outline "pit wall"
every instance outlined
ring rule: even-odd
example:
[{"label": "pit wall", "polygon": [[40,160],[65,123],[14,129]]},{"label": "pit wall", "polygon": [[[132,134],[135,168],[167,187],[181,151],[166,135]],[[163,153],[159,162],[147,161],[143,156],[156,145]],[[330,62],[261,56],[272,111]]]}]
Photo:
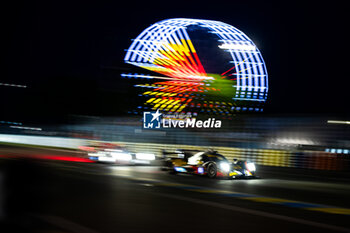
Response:
[{"label": "pit wall", "polygon": [[[303,168],[325,170],[336,170],[341,171],[350,170],[350,161],[349,156],[338,154],[316,151],[302,151],[267,149],[234,148],[230,147],[211,147],[203,148],[203,146],[196,146],[173,144],[143,143],[138,143],[114,141],[113,142],[124,146],[131,152],[138,153],[136,152],[153,153],[160,157],[162,156],[162,150],[173,151],[177,149],[189,149],[196,150],[211,149],[216,150],[230,160],[234,158],[252,161],[259,165],[269,166]],[[0,134],[0,142],[5,143],[23,144],[27,145],[65,148],[70,149],[77,149],[81,146],[85,146],[92,142],[97,142],[92,140],[58,137],[36,136]],[[98,141],[102,143],[107,141]]]}]

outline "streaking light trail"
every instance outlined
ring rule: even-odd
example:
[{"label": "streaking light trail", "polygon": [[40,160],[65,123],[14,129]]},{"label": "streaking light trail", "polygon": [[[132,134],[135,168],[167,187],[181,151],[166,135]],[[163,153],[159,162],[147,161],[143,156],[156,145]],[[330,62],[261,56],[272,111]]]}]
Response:
[{"label": "streaking light trail", "polygon": [[221,49],[234,50],[248,50],[252,51],[256,50],[256,47],[254,45],[250,45],[234,44],[224,44],[217,46]]},{"label": "streaking light trail", "polygon": [[25,85],[12,84],[6,83],[0,83],[0,86],[12,87],[27,88],[27,86]]},{"label": "streaking light trail", "polygon": [[332,120],[328,120],[327,123],[332,124],[350,124],[350,121],[346,121]]}]

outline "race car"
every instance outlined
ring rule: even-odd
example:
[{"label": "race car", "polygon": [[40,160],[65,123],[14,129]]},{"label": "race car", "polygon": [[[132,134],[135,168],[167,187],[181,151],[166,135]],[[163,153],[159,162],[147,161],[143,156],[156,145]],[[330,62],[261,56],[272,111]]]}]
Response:
[{"label": "race car", "polygon": [[89,159],[98,162],[117,164],[128,165],[145,164],[149,164],[156,159],[155,155],[151,153],[133,153],[129,151],[123,146],[119,144],[102,142],[92,142],[88,145],[79,148],[87,153]]},{"label": "race car", "polygon": [[97,148],[93,151],[90,151],[88,154],[89,159],[90,159],[97,162],[111,163],[124,164],[132,164],[133,158],[133,154],[123,148],[122,146],[118,145],[109,145],[105,147],[101,146]]},{"label": "race car", "polygon": [[231,162],[222,155],[216,151],[212,150],[203,151],[195,150],[177,150],[174,152],[169,152],[163,151],[163,157],[164,161],[163,165],[162,170],[166,170],[173,174],[180,173],[188,173],[192,174],[205,175],[211,178],[220,177],[236,178],[251,177],[256,177],[256,168],[254,163],[235,159]]}]

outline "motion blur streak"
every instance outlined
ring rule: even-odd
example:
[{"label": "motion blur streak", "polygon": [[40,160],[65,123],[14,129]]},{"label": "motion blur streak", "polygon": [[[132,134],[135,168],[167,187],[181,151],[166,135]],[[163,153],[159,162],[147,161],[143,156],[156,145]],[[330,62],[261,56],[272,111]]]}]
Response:
[{"label": "motion blur streak", "polygon": [[90,159],[74,157],[60,156],[41,155],[37,155],[32,157],[38,159],[51,160],[66,161],[75,162],[79,162],[92,163],[95,161],[88,160]]},{"label": "motion blur streak", "polygon": [[[224,154],[227,158],[231,159],[236,158],[241,159],[246,158],[259,165],[282,167],[291,167],[312,169],[325,170],[347,171],[350,167],[350,161],[348,157],[349,149],[328,149],[328,151],[323,148],[327,145],[318,145],[314,141],[312,144],[312,150],[308,149],[310,139],[306,140],[294,140],[296,143],[305,143],[295,146],[292,144],[285,144],[293,141],[293,140],[277,139],[270,143],[272,148],[256,148],[228,147],[226,141],[224,146],[211,146],[212,149],[217,150]],[[196,140],[202,139],[191,132],[178,133],[167,130],[170,139],[166,138],[161,140],[169,143],[159,143],[160,138],[164,138],[162,132],[157,136],[154,132],[150,138],[148,132],[135,131],[131,135],[130,130],[127,132],[121,132],[119,136],[131,139],[128,141],[106,141],[71,138],[19,135],[0,134],[0,141],[4,142],[25,144],[73,149],[96,150],[93,148],[84,145],[92,141],[100,144],[109,143],[121,144],[127,147],[132,148],[134,153],[143,153],[145,152],[160,156],[162,150],[175,150],[179,148],[194,150],[200,150],[203,146],[188,145],[190,141],[197,142],[192,138],[197,136]],[[205,135],[204,140],[223,140],[227,141],[225,134],[213,134]],[[173,137],[177,138],[180,137],[183,142],[187,142],[187,144],[175,144],[170,142]],[[149,137],[146,139],[155,141],[158,143],[140,142],[145,137]],[[233,138],[232,134],[228,134],[233,142],[238,139]],[[109,133],[102,129],[98,134]],[[273,148],[275,144],[277,148]],[[344,134],[344,139],[347,137]],[[305,149],[301,149],[305,146]]]},{"label": "motion blur streak", "polygon": [[[50,150],[24,146],[0,145],[0,153],[9,157],[0,159],[0,173],[4,179],[4,189],[0,189],[6,204],[4,211],[6,224],[13,228],[13,232],[59,232],[63,230],[70,232],[113,232],[117,230],[121,232],[160,232],[154,229],[159,229],[163,232],[178,232],[179,227],[185,232],[195,232],[209,230],[216,230],[216,232],[228,232],[233,226],[238,229],[247,229],[247,232],[280,232],[280,228],[287,232],[299,232],[307,230],[311,232],[349,232],[349,212],[350,204],[347,200],[350,194],[349,177],[346,171],[341,173],[344,180],[337,179],[337,175],[321,170],[310,170],[306,172],[297,168],[286,168],[258,165],[257,170],[262,179],[211,179],[194,175],[181,174],[173,175],[163,171],[157,166],[117,166],[109,164],[70,162],[54,159],[79,157],[83,155],[75,150]],[[221,223],[212,225],[192,224],[203,219]],[[178,220],[180,215],[182,220],[176,222],[177,229],[169,229],[169,221]],[[20,158],[32,158],[32,155],[51,159],[47,160],[33,159],[29,160]],[[28,212],[43,218],[31,218]],[[12,195],[4,195],[4,190]]]},{"label": "motion blur streak", "polygon": [[86,158],[82,158],[71,156],[64,156],[46,155],[28,155],[24,156],[16,155],[0,155],[0,158],[10,158],[25,159],[29,159],[48,160],[52,160],[63,161],[76,162],[93,163],[95,162]]},{"label": "motion blur streak", "polygon": [[340,121],[332,120],[328,120],[327,123],[334,124],[350,124],[350,121]]},{"label": "motion blur streak", "polygon": [[[58,217],[81,226],[101,232],[129,232],[154,231],[159,228],[163,232],[178,232],[182,228],[186,232],[199,232],[211,230],[217,232],[231,232],[233,226],[237,229],[244,229],[248,232],[295,232],[318,232],[345,231],[349,229],[350,203],[347,199],[350,195],[350,175],[349,144],[350,138],[346,124],[327,124],[327,119],[309,119],[247,118],[238,118],[233,121],[223,121],[223,128],[201,132],[197,129],[180,129],[140,130],[142,123],[138,118],[95,118],[91,120],[77,120],[78,124],[57,126],[50,129],[44,125],[32,125],[44,130],[36,131],[17,128],[11,128],[5,123],[2,129],[4,134],[0,134],[0,171],[4,180],[4,188],[0,190],[3,199],[5,220],[10,226],[23,228],[17,232],[31,232],[27,229],[45,228],[36,232],[50,232],[59,231],[56,223],[47,227],[48,221],[28,219],[28,212],[41,215]],[[244,160],[251,171],[256,166],[256,178],[238,177],[231,179],[209,179],[206,175],[207,169],[197,170],[199,174],[187,174],[187,170],[179,169],[177,174],[170,174],[162,169],[168,155],[164,152],[174,152],[175,159],[180,159],[180,151],[217,151],[225,157],[227,163],[232,165]],[[115,154],[122,153],[129,161],[117,160]],[[209,226],[199,224],[203,220],[218,223]],[[110,161],[99,162],[98,157],[111,158]],[[176,224],[177,229],[170,229],[168,224]],[[182,162],[173,167],[183,168]],[[92,158],[94,153],[104,155]],[[32,221],[35,225],[27,225]]]}]

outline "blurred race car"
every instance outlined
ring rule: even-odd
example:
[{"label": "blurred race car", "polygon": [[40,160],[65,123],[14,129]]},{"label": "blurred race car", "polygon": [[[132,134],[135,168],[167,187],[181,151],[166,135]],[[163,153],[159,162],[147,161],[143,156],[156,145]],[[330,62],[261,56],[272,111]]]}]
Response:
[{"label": "blurred race car", "polygon": [[174,152],[169,152],[163,151],[163,155],[164,161],[163,165],[162,170],[166,170],[173,174],[178,173],[188,173],[202,175],[206,175],[211,178],[220,177],[238,178],[239,177],[256,177],[256,168],[254,163],[235,159],[231,162],[222,155],[216,151],[212,150],[203,151],[193,150],[177,150]]},{"label": "blurred race car", "polygon": [[89,159],[98,162],[129,165],[140,164],[149,164],[155,159],[155,155],[150,153],[132,153],[123,146],[118,144],[113,143],[97,142],[93,142],[89,145],[80,147],[80,149],[86,151]]}]

